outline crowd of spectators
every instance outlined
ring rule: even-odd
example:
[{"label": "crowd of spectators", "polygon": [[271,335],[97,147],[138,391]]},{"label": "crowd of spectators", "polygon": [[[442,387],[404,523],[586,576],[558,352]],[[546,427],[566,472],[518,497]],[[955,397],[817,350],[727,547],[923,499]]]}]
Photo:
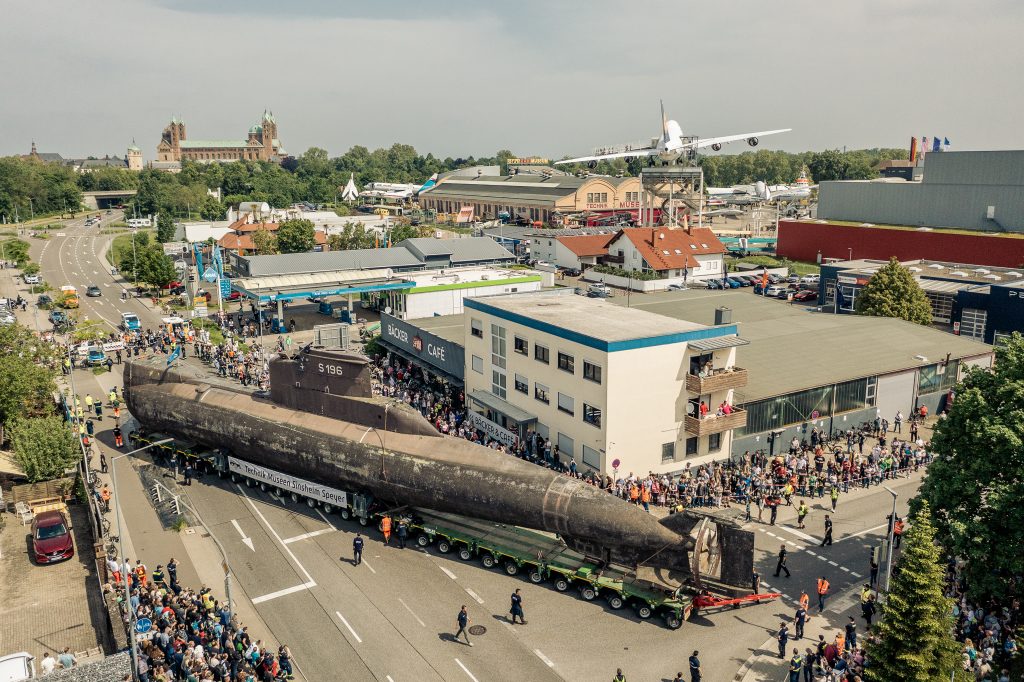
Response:
[{"label": "crowd of spectators", "polygon": [[292,654],[286,644],[275,649],[251,638],[246,627],[235,620],[227,604],[219,602],[207,587],[196,590],[182,587],[177,581],[177,565],[172,557],[166,568],[160,564],[150,575],[145,565],[138,561],[133,565],[127,558],[120,564],[112,558],[108,560],[109,582],[104,585],[104,590],[116,596],[126,627],[132,622],[151,622],[152,628],[138,637],[137,652],[139,679],[143,682],[205,681],[230,682],[268,682],[293,678]]},{"label": "crowd of spectators", "polygon": [[462,391],[440,377],[428,373],[397,355],[387,352],[373,356],[370,368],[373,395],[402,401],[418,411],[441,433],[480,442],[480,438],[476,431],[464,423],[466,415],[464,395]]},{"label": "crowd of spectators", "polygon": [[[967,590],[961,573],[962,561],[950,559],[947,565],[946,579],[947,583],[946,596],[952,599],[955,635],[957,640],[962,643],[962,670],[973,674],[976,680],[1008,680],[1007,668],[1018,654],[1015,633],[1021,622],[1021,601],[1016,598],[1002,602],[993,599],[986,604],[973,603],[967,596]],[[997,670],[1002,671],[997,679],[992,676]]]}]

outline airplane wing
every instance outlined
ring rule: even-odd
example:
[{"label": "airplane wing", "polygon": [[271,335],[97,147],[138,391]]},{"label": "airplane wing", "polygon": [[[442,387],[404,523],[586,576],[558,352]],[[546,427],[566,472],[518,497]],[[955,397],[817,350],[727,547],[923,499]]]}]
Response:
[{"label": "airplane wing", "polygon": [[649,148],[640,148],[616,152],[556,161],[553,165],[559,165],[584,162],[631,157],[643,157],[652,156],[658,154],[659,150],[650,146]]},{"label": "airplane wing", "polygon": [[763,131],[719,137],[702,139],[698,139],[696,147],[701,148],[738,141],[744,141],[753,138],[759,138],[765,136],[787,132],[793,129],[778,129],[780,130]]}]

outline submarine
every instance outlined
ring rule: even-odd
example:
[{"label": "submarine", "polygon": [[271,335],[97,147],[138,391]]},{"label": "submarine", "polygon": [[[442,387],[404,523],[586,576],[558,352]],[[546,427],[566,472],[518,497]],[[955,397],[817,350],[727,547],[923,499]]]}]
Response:
[{"label": "submarine", "polygon": [[660,520],[640,508],[586,482],[469,441],[440,433],[417,411],[401,401],[373,395],[369,357],[357,353],[309,346],[292,354],[280,353],[270,358],[270,391],[254,391],[214,376],[196,360],[180,360],[168,367],[165,355],[132,358],[125,364],[123,393],[127,406],[144,430],[158,431],[231,451],[234,456],[268,468],[328,485],[369,494],[384,505],[417,507],[555,533],[572,549],[602,562],[628,566],[655,583],[699,586],[709,580],[726,589],[746,587],[753,568],[753,534],[727,519],[691,511],[678,512]]}]

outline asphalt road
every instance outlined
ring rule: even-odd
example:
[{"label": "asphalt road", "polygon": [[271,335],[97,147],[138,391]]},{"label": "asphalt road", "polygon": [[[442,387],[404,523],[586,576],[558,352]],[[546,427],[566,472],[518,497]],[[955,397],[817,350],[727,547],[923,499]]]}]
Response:
[{"label": "asphalt road", "polygon": [[[355,680],[604,680],[622,666],[629,680],[670,680],[694,649],[700,650],[707,680],[727,680],[762,643],[781,617],[789,617],[802,588],[813,595],[816,578],[827,575],[834,595],[825,612],[841,611],[868,576],[868,549],[882,538],[892,498],[880,486],[841,497],[835,516],[834,546],[819,548],[827,499],[812,502],[806,530],[795,529],[795,508],[780,508],[778,525],[750,524],[756,535],[756,563],[765,587],[777,588],[786,595],[781,601],[697,616],[677,631],[669,631],[658,618],[642,622],[628,609],[613,612],[603,601],[585,602],[573,593],[560,594],[550,588],[435,551],[384,546],[379,532],[318,512],[218,478],[200,480],[187,491],[192,503],[225,546],[236,580],[236,598],[249,598],[278,641],[289,644],[305,677],[310,680],[350,679]],[[136,312],[147,327],[158,322],[161,314],[138,300],[119,301],[120,286],[100,256],[113,237],[76,221],[59,236],[32,245],[32,253],[52,285],[101,286],[102,298],[82,298],[82,315],[117,326],[122,311]],[[460,605],[467,604],[474,625],[484,625],[486,632],[473,638],[474,648],[451,640]],[[508,624],[509,597],[515,588],[521,588],[528,625]],[[792,578],[774,578],[775,557],[781,542],[787,543]],[[354,533],[369,530],[362,566],[349,564]],[[920,476],[889,483],[898,494],[902,514]]]}]

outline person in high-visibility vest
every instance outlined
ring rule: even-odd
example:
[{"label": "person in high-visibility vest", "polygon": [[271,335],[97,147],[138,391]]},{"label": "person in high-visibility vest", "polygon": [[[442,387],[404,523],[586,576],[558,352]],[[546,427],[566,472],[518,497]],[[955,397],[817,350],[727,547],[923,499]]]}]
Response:
[{"label": "person in high-visibility vest", "polygon": [[901,518],[897,517],[896,521],[893,528],[894,545],[897,549],[901,546],[902,535],[904,531],[904,522]]},{"label": "person in high-visibility vest", "polygon": [[136,564],[134,571],[137,578],[138,582],[142,587],[146,587],[147,583],[147,574],[145,565],[142,563],[140,559],[137,559]]},{"label": "person in high-visibility vest", "polygon": [[382,518],[381,525],[381,529],[383,533],[385,539],[385,543],[389,544],[390,537],[392,524],[390,516],[386,515]]},{"label": "person in high-visibility vest", "polygon": [[823,611],[826,597],[828,593],[830,585],[825,576],[823,576],[818,579],[817,584],[818,606],[819,615]]},{"label": "person in high-visibility vest", "polygon": [[105,483],[101,488],[100,495],[104,507],[104,511],[109,511],[110,507],[111,491]]}]

